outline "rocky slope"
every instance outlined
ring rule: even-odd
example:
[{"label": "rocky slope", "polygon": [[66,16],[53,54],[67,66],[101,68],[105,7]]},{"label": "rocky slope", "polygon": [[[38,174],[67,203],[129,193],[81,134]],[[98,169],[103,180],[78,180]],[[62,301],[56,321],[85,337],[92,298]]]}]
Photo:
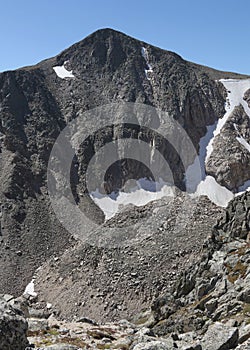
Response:
[{"label": "rocky slope", "polygon": [[[88,244],[80,242],[72,248],[65,251],[62,255],[53,257],[35,273],[35,290],[38,295],[38,301],[48,300],[52,305],[55,311],[61,319],[77,319],[83,315],[99,321],[107,321],[133,317],[133,315],[150,306],[152,299],[167,291],[179,277],[181,272],[195,260],[200,255],[203,242],[210,232],[215,219],[223,213],[223,209],[212,204],[204,196],[197,200],[192,200],[183,195],[176,199],[171,201],[167,198],[153,202],[143,207],[129,209],[113,218],[94,232],[93,231]],[[106,238],[106,234],[111,235],[110,227],[115,235],[115,240],[120,243],[126,237],[123,244],[116,247],[113,241]],[[105,245],[100,244],[105,239]],[[191,213],[189,207],[194,208]],[[117,238],[117,229],[120,233]]]},{"label": "rocky slope", "polygon": [[[206,126],[215,123],[217,119],[223,116],[226,91],[215,79],[240,77],[235,74],[220,72],[190,63],[173,53],[156,48],[115,31],[107,29],[98,31],[58,55],[35,66],[7,72],[0,74],[1,160],[1,244],[0,265],[6,267],[0,271],[1,288],[2,292],[20,293],[31,278],[36,268],[50,256],[59,254],[74,243],[74,238],[61,225],[53,213],[47,194],[46,170],[51,148],[57,136],[67,123],[85,111],[104,104],[123,101],[138,102],[154,106],[166,111],[184,127],[197,149],[200,138],[206,133]],[[84,171],[91,156],[105,143],[115,138],[113,128],[106,128],[87,140],[78,160],[80,165],[74,176],[79,179],[72,185],[77,187],[75,195],[82,210],[87,212],[95,222],[100,223],[104,220],[103,214],[87,196],[79,197],[78,193],[87,190],[84,186]],[[176,186],[183,187],[183,169],[178,156],[169,145],[165,146],[159,140],[159,148],[170,163]],[[129,166],[129,160],[127,164],[128,172],[123,181],[130,177],[139,178],[148,175],[140,164]],[[74,78],[60,78],[53,67],[63,67],[67,71],[72,70]],[[148,135],[137,131],[135,137],[143,137],[148,141]],[[245,174],[238,180],[237,186],[246,178]],[[111,180],[110,187],[115,189],[118,185]],[[130,127],[128,137],[134,134]],[[116,167],[113,174],[117,174]]]},{"label": "rocky slope", "polygon": [[[28,323],[28,340],[37,349],[71,350],[90,349],[151,350],[172,350],[176,349],[205,350],[233,349],[248,350],[250,337],[250,299],[249,280],[250,276],[249,261],[250,257],[249,224],[249,208],[250,194],[246,193],[231,202],[224,214],[213,227],[203,246],[202,253],[179,278],[177,282],[160,297],[155,299],[150,309],[140,313],[134,312],[133,323],[123,319],[112,323],[98,323],[86,317],[80,317],[73,322],[59,321],[51,304],[42,306],[34,296],[25,295],[21,298],[15,299],[8,295],[4,296],[5,309],[14,307],[17,313],[26,315]],[[15,350],[24,350],[27,343],[25,339],[25,329],[24,325],[12,338],[12,343],[17,342],[18,337],[23,337],[23,342],[17,343]],[[0,309],[0,320],[7,325],[9,318],[3,318],[4,311]],[[8,338],[6,334],[0,338],[2,342]],[[21,322],[24,316],[14,316]],[[9,325],[9,330],[13,332],[13,326]],[[6,345],[3,349],[14,349]],[[13,305],[7,307],[7,301]]]},{"label": "rocky slope", "polygon": [[[225,344],[219,345],[221,349],[238,344],[245,320],[248,268],[249,194],[237,197],[226,210],[214,204],[208,198],[186,193],[188,167],[200,160],[202,181],[200,192],[213,199],[221,199],[224,207],[234,193],[247,190],[250,178],[249,159],[250,150],[249,113],[250,82],[248,77],[232,73],[221,72],[186,61],[174,53],[157,48],[110,29],[98,31],[54,57],[33,66],[0,74],[0,184],[0,292],[19,296],[34,276],[37,294],[36,309],[46,308],[47,302],[56,319],[74,321],[81,317],[90,317],[102,322],[124,318],[132,319],[155,300],[152,310],[142,317],[144,321],[149,315],[151,329],[140,335],[140,341],[131,338],[126,346],[137,349],[175,347],[184,340],[177,333],[195,332],[193,336],[200,342],[196,348],[210,349],[209,345],[201,345],[216,332],[213,327],[221,328],[227,317],[237,316],[235,323],[226,326]],[[87,185],[87,169],[93,158],[93,179],[100,176],[103,164],[98,152],[108,143],[116,144],[118,140],[126,140],[119,147],[115,145],[110,154],[126,154],[128,142],[135,140],[138,144],[148,143],[147,155],[142,147],[133,148],[133,153],[139,158],[127,157],[114,161],[106,170],[103,186],[98,187],[99,193],[108,195],[127,186],[129,180],[138,180],[146,177],[167,182],[175,193],[140,207],[126,207],[110,220],[105,221],[105,215],[89,195]],[[52,184],[61,188],[63,195],[67,195],[70,188],[75,207],[87,217],[80,222],[61,205],[62,213],[76,227],[80,225],[81,237],[70,232],[55,213],[49,193],[47,168],[53,145],[65,126],[82,118],[85,138],[75,153],[70,166],[69,189],[65,184],[65,174],[56,170],[61,166],[60,162],[56,163]],[[184,132],[196,152],[189,152],[189,146],[180,130]],[[204,239],[211,234],[204,256],[202,250]],[[140,103],[140,114],[133,104],[128,110],[126,103]],[[224,217],[211,232],[212,225],[224,212]],[[67,154],[68,149],[57,147],[58,154]],[[115,109],[109,110],[110,103],[116,103]],[[176,148],[170,143],[171,138],[180,148]],[[184,160],[180,155],[183,148],[186,152]],[[92,220],[94,226],[88,226],[87,218]],[[139,159],[148,159],[147,167]],[[196,177],[195,171],[191,172],[191,180]],[[149,127],[141,126],[142,119]],[[163,172],[165,162],[169,169]],[[131,118],[128,124],[126,112]],[[169,124],[171,118],[177,124]],[[165,338],[156,340],[157,335]],[[145,342],[154,344],[138,345]],[[104,115],[104,105],[108,106]]]}]

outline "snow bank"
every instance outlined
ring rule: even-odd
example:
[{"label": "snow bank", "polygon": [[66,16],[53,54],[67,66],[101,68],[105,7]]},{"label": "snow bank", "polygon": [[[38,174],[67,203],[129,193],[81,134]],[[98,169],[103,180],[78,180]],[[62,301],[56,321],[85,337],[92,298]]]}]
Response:
[{"label": "snow bank", "polygon": [[35,291],[34,279],[32,279],[32,281],[27,285],[23,294],[29,295],[33,297],[36,297],[37,295],[37,293]]},{"label": "snow bank", "polygon": [[65,65],[67,62],[68,61],[64,62],[63,66],[57,66],[53,67],[53,69],[59,78],[63,79],[68,78],[74,78],[74,76],[71,69],[71,71],[68,71],[65,67]]},{"label": "snow bank", "polygon": [[174,197],[174,187],[167,184],[161,180],[155,183],[155,182],[144,179],[139,179],[141,180],[136,181],[136,186],[131,188],[127,192],[120,191],[117,193],[111,193],[110,195],[106,195],[102,194],[97,190],[91,193],[91,197],[97,205],[101,208],[105,215],[106,220],[112,217],[120,211],[121,207],[131,204],[137,206],[143,206],[150,202],[167,196]]},{"label": "snow bank", "polygon": [[[218,184],[214,178],[206,175],[205,165],[213,150],[213,140],[220,132],[235,107],[241,104],[250,119],[250,109],[247,104],[243,99],[245,93],[250,87],[250,79],[241,80],[231,79],[220,80],[227,90],[228,94],[226,105],[226,112],[223,118],[219,119],[215,124],[208,126],[206,135],[202,137],[199,143],[199,153],[196,157],[192,165],[187,168],[185,177],[187,190],[191,197],[197,197],[203,195],[207,196],[214,204],[225,208],[235,195],[228,189]],[[108,195],[103,195],[97,190],[91,193],[91,197],[95,202],[103,211],[107,220],[120,211],[121,207],[130,204],[137,206],[142,206],[150,202],[161,198],[165,196],[170,196],[174,197],[174,187],[162,182],[158,183],[148,182],[144,178],[136,182],[136,187],[127,192],[122,191]],[[148,52],[146,48],[142,47],[141,51],[142,57],[146,60],[147,68],[145,72],[147,79],[150,80],[150,73],[154,72],[149,62]],[[237,139],[250,153],[250,144],[239,134]],[[238,189],[240,191],[236,195],[240,194],[250,189],[250,180]]]},{"label": "snow bank", "polygon": [[230,201],[234,198],[234,194],[226,188],[218,184],[215,179],[211,176],[206,176],[205,180],[201,182],[198,186],[197,190],[194,195],[195,196],[199,196],[204,195],[208,197],[211,201],[217,205],[222,207],[226,207]]},{"label": "snow bank", "polygon": [[205,168],[205,161],[207,154],[207,148],[210,141],[213,136],[213,133],[216,127],[217,122],[215,124],[208,126],[207,127],[207,132],[204,137],[201,138],[199,144],[199,153],[196,157],[193,163],[187,168],[186,173],[185,181],[187,190],[187,192],[194,192],[196,189],[201,180],[204,180],[206,175]]}]

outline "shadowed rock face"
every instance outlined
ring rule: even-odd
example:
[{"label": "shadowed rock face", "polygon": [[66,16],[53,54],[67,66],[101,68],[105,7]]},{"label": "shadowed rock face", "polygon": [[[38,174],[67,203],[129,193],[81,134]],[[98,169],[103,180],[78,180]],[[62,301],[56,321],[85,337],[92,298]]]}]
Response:
[{"label": "shadowed rock face", "polygon": [[[50,152],[56,138],[67,123],[89,109],[109,103],[127,101],[147,104],[165,111],[184,127],[197,150],[199,141],[206,131],[206,126],[212,124],[224,114],[225,92],[221,84],[214,80],[238,75],[220,72],[190,63],[173,53],[149,45],[107,28],[95,33],[53,58],[34,66],[0,74],[0,111],[1,167],[0,171],[1,187],[0,199],[1,211],[0,264],[4,267],[0,271],[0,291],[19,294],[30,279],[35,269],[50,257],[59,254],[76,242],[60,224],[53,213],[47,194],[46,172]],[[77,160],[80,165],[79,169],[86,169],[87,161],[104,142],[113,140],[112,130],[107,130],[89,139],[80,152]],[[184,175],[175,153],[167,146],[162,150],[177,177],[176,183],[180,188]],[[78,202],[83,211],[87,211],[94,221],[101,223],[104,219],[103,213],[85,196]],[[84,180],[84,172],[75,171],[72,178],[72,185],[76,199]],[[68,70],[72,70],[75,78],[61,79],[55,73],[53,66],[62,66],[66,60],[65,66]],[[147,49],[148,64],[141,53],[142,47]],[[140,177],[142,168],[139,166],[133,177]],[[145,74],[149,62],[152,67],[153,72]],[[111,189],[118,184],[110,182]]]}]

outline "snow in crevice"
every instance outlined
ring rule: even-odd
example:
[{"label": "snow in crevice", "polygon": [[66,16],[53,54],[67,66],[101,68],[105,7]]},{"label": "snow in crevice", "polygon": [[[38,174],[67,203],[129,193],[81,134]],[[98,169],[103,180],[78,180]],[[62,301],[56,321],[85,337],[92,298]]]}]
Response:
[{"label": "snow in crevice", "polygon": [[[226,111],[225,115],[213,125],[207,127],[207,134],[200,140],[199,147],[199,155],[197,155],[193,164],[189,166],[186,172],[186,183],[187,191],[193,196],[205,195],[213,202],[217,205],[224,207],[226,207],[229,201],[233,199],[235,195],[228,189],[218,184],[214,178],[206,175],[205,166],[206,163],[213,151],[213,142],[215,137],[220,134],[221,130],[227,121],[230,115],[236,106],[242,105],[246,113],[250,117],[250,109],[244,99],[244,95],[247,90],[250,89],[250,79],[241,80],[231,79],[222,79],[220,81],[227,90],[228,94],[225,107]],[[244,137],[238,131],[236,124],[233,125],[238,134],[236,140],[250,152],[250,145]],[[238,189],[240,194],[250,189],[250,179]],[[200,167],[200,172],[197,172],[198,167]]]},{"label": "snow in crevice", "polygon": [[150,76],[152,72],[153,74],[153,69],[149,62],[149,58],[147,49],[144,47],[142,47],[141,52],[142,56],[145,60],[147,65],[147,69],[145,69],[145,74],[147,79],[150,80],[151,80]]},{"label": "snow in crevice", "polygon": [[[207,126],[207,131],[205,135],[200,139],[199,146],[199,153],[196,157],[193,163],[187,168],[186,173],[185,180],[187,191],[191,193],[195,191],[197,187],[201,180],[204,180],[206,176],[205,165],[205,161],[207,154],[207,149],[210,141],[213,136],[213,133],[216,127],[217,123],[217,121],[215,124]],[[199,169],[199,171],[196,170]]]},{"label": "snow in crevice", "polygon": [[233,125],[238,135],[236,138],[237,141],[242,145],[250,152],[250,145],[247,141],[240,133],[236,124],[234,123]]},{"label": "snow in crevice", "polygon": [[250,151],[250,145],[246,140],[246,139],[241,136],[240,137],[236,137],[237,141],[242,145],[248,150],[249,153]]},{"label": "snow in crevice", "polygon": [[191,197],[207,196],[210,200],[212,202],[218,206],[226,207],[230,201],[234,198],[234,194],[231,191],[217,183],[217,181],[211,176],[206,176],[205,164],[205,160],[207,155],[209,143],[212,137],[217,124],[216,123],[207,127],[207,132],[204,137],[201,138],[199,144],[199,153],[196,157],[193,163],[187,168],[185,177],[186,183],[186,188]]},{"label": "snow in crevice", "polygon": [[219,119],[216,126],[215,130],[207,148],[207,152],[206,161],[208,160],[211,155],[213,151],[213,142],[215,137],[220,134],[221,130],[227,121],[229,116],[233,111],[236,106],[242,105],[246,113],[250,117],[250,109],[247,103],[243,98],[245,93],[250,87],[250,79],[239,80],[237,79],[221,79],[220,81],[226,89],[228,93],[226,104],[225,106],[226,112],[223,118]]},{"label": "snow in crevice", "polygon": [[68,61],[65,61],[63,65],[61,66],[57,66],[53,67],[53,69],[58,77],[62,79],[69,78],[74,78],[73,71],[69,71],[65,68],[65,64],[66,65]]}]

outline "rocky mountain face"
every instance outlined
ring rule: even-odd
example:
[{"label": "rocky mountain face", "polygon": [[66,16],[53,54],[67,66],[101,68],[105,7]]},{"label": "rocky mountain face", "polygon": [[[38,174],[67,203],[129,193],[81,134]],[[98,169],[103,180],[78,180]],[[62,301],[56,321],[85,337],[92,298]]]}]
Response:
[{"label": "rocky mountain face", "polygon": [[[186,61],[173,52],[165,51],[110,29],[98,31],[54,57],[33,66],[0,74],[0,183],[0,293],[20,296],[29,282],[34,279],[35,289],[26,295],[33,320],[30,327],[32,341],[39,343],[36,337],[51,334],[53,344],[57,341],[57,331],[45,321],[45,329],[32,327],[42,313],[42,319],[53,315],[56,328],[63,334],[61,321],[79,333],[79,327],[71,323],[81,319],[92,318],[94,323],[117,321],[118,325],[83,327],[88,343],[63,344],[64,348],[102,348],[127,349],[217,349],[231,349],[248,339],[249,295],[248,285],[249,221],[249,193],[234,198],[227,209],[217,206],[216,198],[244,192],[250,185],[250,136],[249,132],[250,84],[248,77],[232,73],[221,72]],[[130,157],[113,162],[106,171],[104,185],[97,190],[110,199],[114,193],[118,196],[128,181],[154,177],[151,170],[156,162],[156,151],[160,152],[164,160],[158,161],[155,182],[164,180],[176,193],[140,206],[126,206],[109,220],[105,220],[105,214],[89,195],[86,183],[88,165],[104,145],[121,140],[149,144],[148,154],[140,147],[133,150],[139,159],[148,159],[148,166]],[[74,156],[70,169],[70,185],[76,207],[96,224],[92,230],[84,221],[81,227],[83,240],[72,234],[59,220],[50,199],[47,172],[51,152],[57,138],[68,124],[82,117],[85,138]],[[183,150],[187,146],[178,130],[184,130],[200,161],[204,197],[186,191],[186,168],[196,162],[195,154],[187,152],[186,164],[168,139],[160,135],[170,135]],[[155,112],[147,114],[144,106],[143,117],[152,128],[141,126],[135,110],[131,109],[131,122],[127,124],[124,114],[126,103],[142,104]],[[102,161],[97,155],[93,164],[93,178],[100,176]],[[101,113],[103,107],[116,103],[115,114]],[[26,323],[20,315],[20,325],[14,338],[25,332]],[[177,129],[169,127],[169,117],[176,121]],[[25,349],[26,341],[24,336],[18,349]],[[171,172],[161,172],[166,162]],[[126,141],[119,150],[126,155]],[[129,319],[132,323],[121,324],[121,318]],[[55,188],[60,174],[55,172]],[[118,154],[118,148],[114,146],[111,153]],[[69,329],[64,338],[65,343],[70,336]],[[59,148],[60,153],[67,153],[67,149]],[[64,177],[59,185],[64,189]],[[104,345],[108,338],[112,344]]]},{"label": "rocky mountain face", "polygon": [[213,176],[217,181],[217,182],[231,190],[236,191],[242,185],[249,180],[250,168],[250,151],[241,143],[237,140],[246,140],[246,144],[250,144],[250,120],[242,105],[235,108],[227,120],[222,129],[220,134],[215,137],[213,151],[207,163],[206,168],[207,173]]}]

